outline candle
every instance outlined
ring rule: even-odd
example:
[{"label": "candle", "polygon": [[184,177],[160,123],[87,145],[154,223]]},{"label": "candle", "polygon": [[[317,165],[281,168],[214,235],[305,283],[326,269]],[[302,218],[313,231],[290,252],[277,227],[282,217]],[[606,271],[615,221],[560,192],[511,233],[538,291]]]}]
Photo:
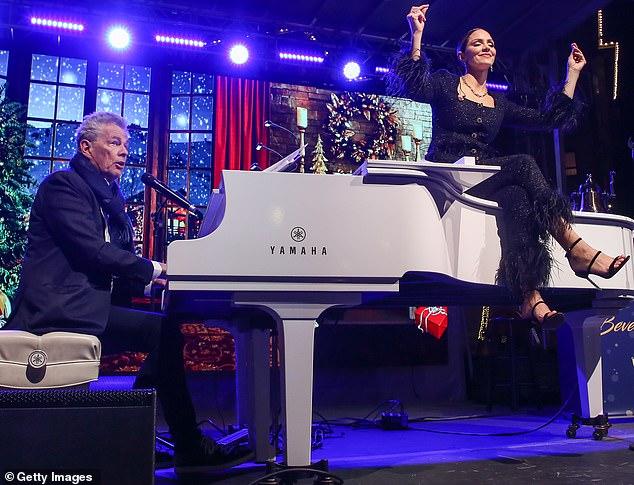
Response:
[{"label": "candle", "polygon": [[297,107],[297,126],[300,128],[307,128],[308,124],[307,109],[302,107]]},{"label": "candle", "polygon": [[415,124],[413,128],[413,138],[417,140],[422,140],[423,136],[423,129],[422,124]]},{"label": "candle", "polygon": [[402,135],[401,138],[401,142],[402,148],[404,152],[411,152],[412,148],[411,139],[411,137],[407,135]]}]

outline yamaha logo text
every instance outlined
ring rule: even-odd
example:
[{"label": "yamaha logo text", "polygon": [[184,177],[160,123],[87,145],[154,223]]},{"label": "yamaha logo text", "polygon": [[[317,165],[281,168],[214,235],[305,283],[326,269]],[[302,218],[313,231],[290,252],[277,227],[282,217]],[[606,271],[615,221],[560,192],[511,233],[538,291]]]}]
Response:
[{"label": "yamaha logo text", "polygon": [[307,237],[307,233],[305,229],[299,226],[291,228],[290,237],[292,244],[286,245],[270,245],[270,255],[288,255],[311,256],[327,256],[327,246],[321,246],[298,244],[305,241]]}]

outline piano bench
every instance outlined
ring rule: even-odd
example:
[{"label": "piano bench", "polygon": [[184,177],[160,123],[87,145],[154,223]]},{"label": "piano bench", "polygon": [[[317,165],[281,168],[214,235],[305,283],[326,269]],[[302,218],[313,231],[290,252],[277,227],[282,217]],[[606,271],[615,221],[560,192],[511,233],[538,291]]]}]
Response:
[{"label": "piano bench", "polygon": [[18,330],[0,330],[0,389],[49,389],[62,388],[87,389],[91,381],[97,380],[101,353],[101,343],[96,336],[67,332],[52,332],[41,336]]},{"label": "piano bench", "polygon": [[489,323],[487,331],[487,339],[491,345],[486,365],[487,381],[486,395],[487,399],[487,412],[492,410],[494,389],[508,389],[510,396],[510,405],[513,410],[517,409],[522,388],[528,387],[532,389],[531,397],[536,406],[541,410],[542,404],[540,385],[537,376],[534,354],[534,343],[531,331],[531,322],[527,320],[518,318],[492,318]]}]

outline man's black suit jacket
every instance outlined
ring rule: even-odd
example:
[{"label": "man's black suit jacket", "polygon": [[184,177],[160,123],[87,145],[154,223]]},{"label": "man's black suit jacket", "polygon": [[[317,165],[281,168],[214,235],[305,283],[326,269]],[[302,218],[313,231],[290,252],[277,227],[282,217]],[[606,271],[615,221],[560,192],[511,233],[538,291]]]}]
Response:
[{"label": "man's black suit jacket", "polygon": [[38,334],[64,330],[99,335],[104,331],[109,314],[113,276],[128,278],[139,287],[147,284],[152,280],[153,266],[151,261],[137,256],[106,241],[105,231],[106,222],[96,197],[86,182],[72,169],[55,172],[47,177],[40,186],[32,208],[29,222],[28,243],[15,305],[6,328],[25,330]]}]

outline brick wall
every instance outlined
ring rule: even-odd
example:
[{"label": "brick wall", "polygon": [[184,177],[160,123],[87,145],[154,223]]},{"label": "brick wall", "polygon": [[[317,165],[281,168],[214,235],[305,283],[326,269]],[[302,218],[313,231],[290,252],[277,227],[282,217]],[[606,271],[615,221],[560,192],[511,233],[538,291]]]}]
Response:
[{"label": "brick wall", "polygon": [[[328,160],[329,172],[338,171],[351,171],[357,166],[353,162],[345,160],[336,160],[327,141],[325,126],[328,119],[328,110],[326,106],[331,100],[330,96],[333,91],[319,88],[280,83],[272,83],[270,87],[270,119],[274,122],[289,129],[295,133],[299,134],[296,124],[296,107],[308,108],[308,126],[305,133],[305,142],[308,143],[305,166],[307,172],[312,163],[312,153],[319,133],[324,143],[325,155]],[[431,109],[429,105],[408,100],[386,97],[382,97],[383,101],[394,106],[401,123],[397,139],[395,159],[404,159],[401,143],[400,135],[408,135],[412,136],[415,124],[421,124],[423,128],[423,140],[420,147],[422,154],[426,152],[431,136]],[[282,130],[272,127],[270,133],[270,139],[269,146],[283,155],[287,154],[297,148],[297,144],[291,135]],[[372,124],[359,121],[354,128],[364,130],[372,130]],[[357,135],[363,137],[363,132]],[[412,153],[409,159],[414,159]]]}]

